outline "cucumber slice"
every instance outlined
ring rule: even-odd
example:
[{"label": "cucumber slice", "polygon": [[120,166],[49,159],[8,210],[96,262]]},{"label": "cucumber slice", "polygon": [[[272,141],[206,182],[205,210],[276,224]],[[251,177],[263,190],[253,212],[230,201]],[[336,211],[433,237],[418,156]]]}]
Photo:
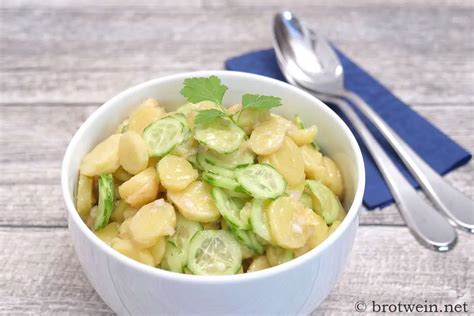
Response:
[{"label": "cucumber slice", "polygon": [[297,127],[298,125],[298,128],[302,129],[306,128],[304,126],[304,124],[301,119],[297,114],[294,119],[294,122]]},{"label": "cucumber slice", "polygon": [[232,226],[240,228],[244,228],[245,226],[240,217],[240,211],[244,205],[243,201],[237,198],[233,198],[229,196],[221,189],[215,186],[212,190],[211,194],[219,211],[226,221]]},{"label": "cucumber slice", "polygon": [[205,171],[222,176],[232,178],[234,177],[234,172],[230,170],[217,166],[211,164],[206,160],[205,155],[203,151],[199,151],[196,157],[199,164]]},{"label": "cucumber slice", "polygon": [[174,272],[179,273],[183,273],[183,269],[186,265],[187,261],[187,252],[183,251],[176,247],[173,243],[168,241],[166,244],[166,249],[160,267],[165,270]]},{"label": "cucumber slice", "polygon": [[108,223],[114,207],[114,182],[112,174],[101,174],[98,180],[98,186],[99,196],[97,216],[95,222],[94,227],[95,231],[105,227]]},{"label": "cucumber slice", "polygon": [[244,144],[238,148],[240,149],[230,154],[222,154],[212,150],[207,150],[204,154],[206,161],[213,165],[231,170],[240,167],[242,167],[253,164],[255,161],[255,155],[249,148],[246,144]]},{"label": "cucumber slice", "polygon": [[188,133],[188,129],[181,120],[172,116],[168,116],[148,125],[143,132],[143,137],[148,147],[150,156],[161,157],[167,154],[184,141],[186,136]]},{"label": "cucumber slice", "polygon": [[252,206],[250,219],[250,223],[253,231],[261,238],[267,242],[271,242],[271,237],[270,228],[268,223],[268,219],[264,209],[266,205],[266,201],[261,199],[254,199],[252,202]]},{"label": "cucumber slice", "polygon": [[176,112],[172,114],[167,116],[167,117],[171,117],[178,120],[182,123],[185,128],[185,129],[189,131],[188,122],[185,115],[182,113],[181,113]]},{"label": "cucumber slice", "polygon": [[237,180],[243,188],[246,191],[255,198],[266,199],[274,199],[283,194],[286,188],[286,183],[281,174],[268,164],[256,164],[240,169],[236,170]]},{"label": "cucumber slice", "polygon": [[243,224],[243,229],[250,230],[251,228],[250,222],[250,218],[252,206],[250,202],[246,202],[242,209],[241,208],[240,213],[239,215],[240,219]]},{"label": "cucumber slice", "polygon": [[203,172],[201,177],[203,181],[215,187],[218,187],[226,189],[232,191],[237,191],[235,192],[243,191],[239,183],[233,178],[231,178],[219,175],[209,172]]},{"label": "cucumber slice", "polygon": [[263,254],[264,250],[263,246],[262,245],[257,238],[257,237],[254,232],[246,230],[240,229],[237,227],[228,222],[230,230],[232,233],[242,245],[247,247],[254,251],[259,255]]},{"label": "cucumber slice", "polygon": [[243,260],[251,258],[257,255],[257,253],[252,249],[246,246],[241,244],[242,258]]},{"label": "cucumber slice", "polygon": [[224,189],[224,192],[228,195],[232,197],[237,198],[249,200],[251,199],[251,196],[244,192],[235,191]]},{"label": "cucumber slice", "polygon": [[205,145],[209,148],[224,154],[235,152],[240,146],[246,136],[245,132],[228,118],[226,117],[222,117],[206,124],[197,124],[195,127],[195,132],[194,136],[196,140]]},{"label": "cucumber slice", "polygon": [[242,263],[242,254],[240,245],[229,232],[221,230],[202,230],[195,234],[191,241],[189,249],[189,256],[187,266],[192,273],[198,275],[218,275],[235,274],[239,269]]},{"label": "cucumber slice", "polygon": [[309,193],[303,192],[301,196],[300,201],[307,207],[311,209],[313,209],[312,199]]},{"label": "cucumber slice", "polygon": [[319,181],[315,180],[306,180],[306,185],[309,189],[315,199],[316,200],[312,200],[317,204],[313,206],[316,211],[320,210],[322,216],[326,223],[330,225],[337,219],[338,214],[340,206],[339,200],[333,192],[323,184]]},{"label": "cucumber slice", "polygon": [[179,249],[185,252],[187,252],[190,241],[196,232],[204,229],[201,224],[197,222],[191,221],[182,216],[183,215],[178,214],[175,229],[175,233],[169,238],[168,242],[172,243]]}]

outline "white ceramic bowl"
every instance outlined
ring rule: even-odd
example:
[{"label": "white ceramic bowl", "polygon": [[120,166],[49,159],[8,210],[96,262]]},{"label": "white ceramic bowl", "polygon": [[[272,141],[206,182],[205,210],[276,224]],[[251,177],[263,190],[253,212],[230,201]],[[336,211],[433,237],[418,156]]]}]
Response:
[{"label": "white ceramic bowl", "polygon": [[[348,128],[336,114],[316,98],[286,83],[256,75],[226,71],[204,71],[169,76],[142,83],[119,94],[108,101],[89,117],[73,137],[66,151],[62,168],[62,190],[67,208],[69,228],[77,255],[87,277],[102,299],[119,315],[194,315],[198,314],[215,315],[276,315],[309,314],[325,299],[334,285],[345,264],[353,243],[358,225],[358,211],[361,205],[365,182],[364,166],[360,150],[354,137]],[[113,132],[118,124],[145,98],[154,97],[169,111],[186,102],[179,93],[185,78],[212,75],[217,75],[229,89],[225,96],[225,103],[231,105],[240,102],[241,94],[250,93],[280,96],[284,105],[274,111],[291,119],[296,114],[300,115],[305,124],[315,124],[319,127],[318,142],[324,152],[336,161],[342,172],[346,188],[344,205],[348,213],[341,225],[326,241],[308,253],[289,262],[273,268],[253,273],[227,276],[196,276],[173,273],[143,265],[120,254],[102,242],[89,230],[76,211],[73,198],[81,159],[98,143]]]}]

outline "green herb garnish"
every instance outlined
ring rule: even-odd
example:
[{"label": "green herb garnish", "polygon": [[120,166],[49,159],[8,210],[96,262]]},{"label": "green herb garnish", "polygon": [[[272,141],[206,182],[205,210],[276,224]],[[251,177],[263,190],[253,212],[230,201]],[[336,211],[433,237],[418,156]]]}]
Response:
[{"label": "green herb garnish", "polygon": [[180,92],[189,102],[194,103],[198,103],[204,101],[211,101],[221,106],[222,106],[223,97],[228,88],[227,86],[223,85],[218,77],[214,76],[211,76],[207,78],[203,77],[199,77],[189,78],[184,80],[184,87]]},{"label": "green herb garnish", "polygon": [[[223,98],[225,93],[228,89],[228,87],[222,84],[220,79],[216,76],[211,76],[209,77],[199,77],[189,78],[184,80],[184,86],[180,93],[186,98],[188,102],[197,103],[204,101],[209,101],[213,102],[219,106],[221,110],[213,109],[199,111],[195,119],[195,124],[204,124],[212,121],[218,118],[226,117],[225,109],[223,106]],[[282,105],[279,97],[252,94],[246,94],[242,96],[242,108],[237,114],[237,123],[242,112],[248,109],[268,109]]]},{"label": "green herb garnish", "polygon": [[225,117],[226,115],[225,113],[219,110],[215,109],[208,109],[206,110],[202,110],[198,112],[195,118],[195,124],[205,124],[213,121],[218,118]]},{"label": "green herb garnish", "polygon": [[281,106],[281,98],[272,96],[258,95],[250,94],[246,94],[242,96],[242,111],[246,109],[269,109],[275,107]]}]

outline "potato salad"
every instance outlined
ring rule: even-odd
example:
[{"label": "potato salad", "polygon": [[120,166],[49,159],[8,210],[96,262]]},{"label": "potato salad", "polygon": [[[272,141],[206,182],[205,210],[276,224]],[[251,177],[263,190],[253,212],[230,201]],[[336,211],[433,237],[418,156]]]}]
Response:
[{"label": "potato salad", "polygon": [[244,94],[239,104],[226,107],[223,102],[227,87],[215,76],[185,79],[181,92],[187,103],[172,112],[166,112],[156,99],[145,99],[117,128],[115,132],[96,146],[82,159],[76,191],[76,206],[78,213],[92,231],[105,243],[120,253],[143,264],[173,272],[197,275],[223,275],[254,272],[281,264],[304,254],[319,245],[338,227],[346,213],[341,203],[344,187],[340,171],[333,160],[321,153],[315,140],[318,132],[317,126],[304,126],[298,115],[289,119],[270,112],[272,108],[282,105],[279,97],[251,94]]}]

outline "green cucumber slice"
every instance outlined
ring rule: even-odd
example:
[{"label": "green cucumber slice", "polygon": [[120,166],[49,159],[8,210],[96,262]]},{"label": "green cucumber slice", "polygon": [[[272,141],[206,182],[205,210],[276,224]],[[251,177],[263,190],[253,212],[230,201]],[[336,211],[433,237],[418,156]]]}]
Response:
[{"label": "green cucumber slice", "polygon": [[267,217],[264,209],[266,205],[266,201],[261,199],[254,199],[252,202],[252,206],[250,219],[250,223],[253,231],[261,238],[267,242],[271,242],[271,235]]},{"label": "green cucumber slice", "polygon": [[253,164],[255,161],[255,155],[249,148],[246,144],[244,144],[238,148],[240,149],[230,154],[222,154],[212,150],[208,150],[204,153],[204,157],[207,162],[215,166],[231,170],[240,167],[242,167]]},{"label": "green cucumber slice", "polygon": [[235,191],[224,189],[224,192],[228,195],[235,198],[245,199],[247,200],[251,199],[251,196],[245,192]]},{"label": "green cucumber slice", "polygon": [[232,226],[240,228],[244,228],[245,226],[240,217],[240,212],[245,203],[242,200],[237,198],[233,198],[229,196],[221,189],[217,187],[214,187],[211,192],[211,196],[212,196],[217,207],[219,211],[226,221]]},{"label": "green cucumber slice", "polygon": [[326,223],[330,225],[336,220],[338,215],[340,204],[339,200],[333,192],[318,180],[306,180],[306,186],[313,195],[317,200],[319,205],[314,205],[314,210],[320,210],[322,216]]},{"label": "green cucumber slice", "polygon": [[243,260],[248,259],[257,255],[257,253],[252,249],[242,244],[241,243],[242,258]]},{"label": "green cucumber slice", "polygon": [[222,176],[232,178],[234,177],[234,171],[230,170],[217,166],[211,164],[206,160],[205,155],[203,151],[199,151],[196,157],[199,164],[205,171]]},{"label": "green cucumber slice", "polygon": [[209,148],[223,154],[235,152],[240,146],[246,136],[245,132],[228,118],[226,117],[221,117],[209,123],[196,125],[194,135],[195,139]]},{"label": "green cucumber slice", "polygon": [[174,272],[179,273],[183,273],[183,269],[186,265],[187,261],[187,253],[179,249],[174,243],[167,241],[165,253],[161,262],[160,267],[165,270]]},{"label": "green cucumber slice", "polygon": [[198,275],[218,275],[235,274],[239,269],[242,263],[242,254],[239,242],[228,232],[221,230],[203,230],[196,233],[192,239],[189,248],[189,256],[187,266],[192,273]]},{"label": "green cucumber slice", "polygon": [[286,188],[286,183],[282,175],[271,166],[266,164],[257,164],[235,170],[237,180],[246,192],[247,192],[255,198],[266,199],[274,199],[283,194]]},{"label": "green cucumber slice", "polygon": [[304,124],[301,119],[297,114],[294,119],[294,122],[297,127],[301,129],[304,129],[304,127],[305,129]]},{"label": "green cucumber slice", "polygon": [[101,174],[98,180],[98,186],[99,196],[97,216],[95,220],[94,229],[98,230],[105,227],[108,223],[114,207],[114,182],[112,174]]},{"label": "green cucumber slice", "polygon": [[209,172],[203,172],[201,177],[203,181],[215,187],[218,187],[237,192],[243,191],[239,183],[233,178],[223,176]]},{"label": "green cucumber slice", "polygon": [[182,123],[181,119],[172,116],[168,116],[148,125],[143,132],[143,137],[148,147],[149,153],[150,156],[161,157],[167,154],[184,141],[188,133],[188,128]]},{"label": "green cucumber slice", "polygon": [[250,220],[252,205],[250,202],[246,202],[245,204],[240,211],[239,217],[243,225],[242,229],[250,230],[251,229]]},{"label": "green cucumber slice", "polygon": [[300,201],[301,202],[307,207],[311,209],[313,209],[312,199],[310,195],[308,193],[304,192],[303,192],[301,196]]},{"label": "green cucumber slice", "polygon": [[190,241],[196,232],[204,229],[201,224],[197,222],[191,221],[179,214],[177,214],[177,219],[175,229],[175,233],[169,238],[168,242],[172,243],[179,249],[187,253]]},{"label": "green cucumber slice", "polygon": [[259,255],[263,254],[264,250],[263,246],[262,245],[257,238],[257,237],[254,232],[247,230],[240,229],[237,227],[228,222],[230,230],[240,243],[245,246],[256,252]]}]

